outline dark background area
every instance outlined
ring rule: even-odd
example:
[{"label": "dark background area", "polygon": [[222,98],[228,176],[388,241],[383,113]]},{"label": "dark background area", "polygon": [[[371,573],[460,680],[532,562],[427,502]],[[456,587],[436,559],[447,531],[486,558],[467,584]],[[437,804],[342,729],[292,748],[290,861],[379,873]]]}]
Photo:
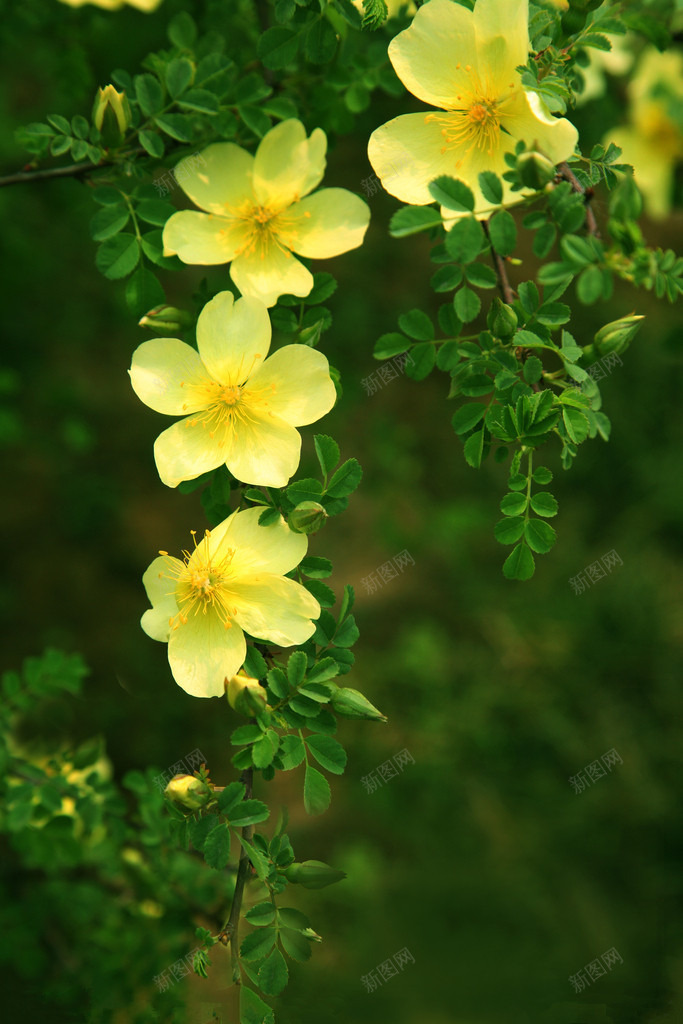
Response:
[{"label": "dark background area", "polygon": [[[678,310],[621,286],[609,304],[579,311],[571,330],[582,344],[605,322],[634,310],[647,316],[638,338],[601,386],[613,440],[587,442],[571,472],[562,472],[557,449],[538,459],[555,471],[559,542],[528,584],[506,582],[499,569],[505,553],[491,535],[506,480],[505,466],[468,469],[453,430],[444,374],[416,383],[402,376],[369,397],[360,382],[374,371],[373,341],[414,305],[436,312],[426,240],[390,240],[386,227],[397,202],[383,193],[368,197],[373,217],[364,248],[319,266],[340,278],[330,305],[335,321],[320,346],[343,374],[344,401],[318,426],[364,465],[364,483],[345,514],[312,539],[309,552],[334,559],[333,587],[354,584],[361,638],[349,684],[363,691],[390,718],[387,726],[343,722],[339,737],[350,753],[347,773],[333,782],[333,807],[315,822],[302,812],[300,770],[254,794],[290,808],[292,841],[299,856],[323,859],[349,873],[341,885],[297,897],[324,939],[309,965],[292,967],[290,986],[275,1003],[280,1024],[348,1020],[424,1024],[593,1024],[678,1024],[683,1018],[679,788],[680,767],[683,498],[680,407],[681,327]],[[137,624],[146,604],[140,577],[160,547],[177,552],[204,522],[198,494],[182,496],[158,482],[151,444],[166,422],[135,399],[126,373],[134,347],[146,337],[125,309],[122,284],[99,276],[86,224],[95,209],[85,186],[69,180],[1,189],[3,276],[0,438],[4,459],[4,568],[0,590],[4,669],[49,646],[82,652],[93,672],[71,719],[75,738],[102,733],[118,778],[131,768],[168,767],[198,746],[207,755],[214,781],[231,778],[229,732],[238,722],[227,706],[190,697],[172,682],[164,646],[147,639]],[[93,95],[115,65],[135,72],[144,53],[163,44],[167,18],[181,5],[168,2],[149,18],[127,8],[115,15],[34,0],[5,7],[2,32],[1,159],[6,174],[28,159],[12,140],[13,128],[52,113],[89,115]],[[385,98],[359,118],[356,132],[332,148],[325,183],[357,190],[370,174],[364,143],[372,129],[401,110],[402,101]],[[227,966],[219,953],[209,982],[190,982],[190,1004],[224,1006]],[[624,960],[577,997],[567,979],[613,946]],[[624,563],[577,597],[567,580],[612,549]],[[614,748],[624,761],[578,796],[567,779]],[[415,960],[369,995],[360,980],[404,947]],[[415,759],[397,776],[369,794],[360,780],[404,749]],[[404,549],[415,560],[396,578],[369,594],[362,580]],[[192,267],[164,279],[172,303],[186,304],[206,270]],[[664,224],[644,223],[648,241],[666,248],[681,236],[678,213]],[[605,124],[598,102],[575,116],[589,144]],[[305,429],[301,476],[313,468],[312,429]],[[209,270],[210,283],[228,279],[225,267]],[[605,195],[598,195],[595,213],[604,222]],[[533,257],[518,272],[532,276]]]}]

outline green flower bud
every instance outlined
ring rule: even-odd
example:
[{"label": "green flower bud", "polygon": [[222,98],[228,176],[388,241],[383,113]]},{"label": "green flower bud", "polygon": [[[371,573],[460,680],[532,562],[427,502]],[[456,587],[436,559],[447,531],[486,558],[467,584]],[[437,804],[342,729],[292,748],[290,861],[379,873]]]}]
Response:
[{"label": "green flower bud", "polygon": [[502,301],[498,296],[493,301],[487,316],[487,326],[494,336],[502,340],[508,339],[513,336],[517,327],[518,321],[517,315],[512,307]]},{"label": "green flower bud", "polygon": [[297,505],[295,509],[288,515],[288,524],[291,530],[296,533],[309,534],[317,532],[323,525],[328,515],[323,506],[316,502],[312,501],[306,501]]},{"label": "green flower bud", "polygon": [[157,334],[172,336],[192,322],[192,318],[188,312],[168,305],[162,305],[147,312],[139,321],[139,326],[146,327],[152,330]]},{"label": "green flower bud", "polygon": [[348,687],[340,687],[330,700],[335,712],[345,717],[387,722],[387,718],[358,691]]},{"label": "green flower bud", "polygon": [[100,132],[105,146],[112,147],[120,144],[131,121],[131,115],[130,106],[124,91],[119,93],[110,83],[103,89],[99,89],[93,105],[92,119],[95,126]]},{"label": "green flower bud", "polygon": [[346,873],[317,860],[308,860],[304,862],[295,862],[288,866],[284,872],[285,877],[292,883],[299,884],[308,889],[319,889],[335,883],[346,877]]},{"label": "green flower bud", "polygon": [[527,187],[539,191],[555,177],[555,166],[549,158],[537,150],[531,150],[521,154],[517,160],[517,167],[522,183]]},{"label": "green flower bud", "polygon": [[631,341],[639,329],[640,322],[644,317],[640,315],[633,314],[621,318],[602,327],[594,336],[594,346],[599,359],[613,352],[621,355],[629,346]]},{"label": "green flower bud", "polygon": [[165,788],[165,793],[174,803],[191,812],[195,812],[205,806],[212,797],[212,788],[193,775],[180,774],[173,777]]},{"label": "green flower bud", "polygon": [[265,689],[259,684],[258,680],[249,677],[241,672],[229,679],[227,686],[227,696],[229,704],[239,713],[248,717],[253,717],[263,712],[266,707],[267,698]]}]

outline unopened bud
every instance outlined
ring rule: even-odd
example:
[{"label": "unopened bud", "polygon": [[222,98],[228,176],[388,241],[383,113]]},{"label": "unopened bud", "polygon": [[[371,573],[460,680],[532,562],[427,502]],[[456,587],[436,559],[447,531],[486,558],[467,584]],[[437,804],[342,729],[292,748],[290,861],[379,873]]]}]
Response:
[{"label": "unopened bud", "polygon": [[547,156],[536,150],[532,150],[522,153],[517,160],[517,167],[522,183],[529,189],[540,190],[555,177],[555,165]]},{"label": "unopened bud", "polygon": [[327,512],[321,504],[313,501],[306,501],[297,505],[295,509],[288,515],[288,524],[291,530],[296,533],[309,534],[317,532],[323,525],[328,516]]},{"label": "unopened bud", "polygon": [[[319,889],[335,883],[346,877],[346,873],[317,860],[309,860],[302,862],[295,862],[288,866],[283,873],[289,882],[299,884],[308,889]],[[316,940],[315,933],[306,936]]]},{"label": "unopened bud", "polygon": [[92,117],[95,127],[100,131],[104,145],[110,147],[119,145],[131,121],[130,105],[124,91],[118,92],[110,83],[104,89],[100,88],[94,102]]},{"label": "unopened bud", "polygon": [[190,811],[194,812],[205,806],[212,797],[212,788],[195,776],[185,774],[181,774],[173,777],[165,788],[165,793],[173,802]]},{"label": "unopened bud", "polygon": [[621,318],[602,327],[594,336],[594,345],[598,358],[602,358],[611,353],[622,354],[629,346],[632,339],[638,331],[643,315],[632,314]]},{"label": "unopened bud", "polygon": [[358,691],[348,687],[340,687],[330,700],[335,712],[345,717],[387,722],[387,718]]},{"label": "unopened bud", "polygon": [[172,336],[184,328],[190,325],[192,318],[188,312],[168,305],[161,305],[147,312],[139,321],[139,326],[146,327],[160,335]]},{"label": "unopened bud", "polygon": [[227,687],[227,696],[230,706],[245,717],[253,717],[263,712],[266,707],[267,698],[265,689],[260,685],[258,681],[240,672],[229,680]]},{"label": "unopened bud", "polygon": [[487,325],[494,336],[502,340],[512,337],[517,327],[518,321],[517,315],[512,307],[502,301],[499,297],[495,297],[487,315]]}]

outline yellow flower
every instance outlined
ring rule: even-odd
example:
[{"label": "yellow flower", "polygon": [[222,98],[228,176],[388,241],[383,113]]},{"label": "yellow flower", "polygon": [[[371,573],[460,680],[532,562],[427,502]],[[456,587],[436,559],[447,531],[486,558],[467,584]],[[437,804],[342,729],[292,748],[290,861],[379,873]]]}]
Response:
[{"label": "yellow flower", "polygon": [[159,338],[143,342],[134,352],[130,371],[131,383],[138,397],[155,411],[169,415],[186,415],[158,436],[153,450],[161,481],[172,487],[225,464],[233,475],[247,484],[284,487],[299,465],[301,438],[295,427],[312,423],[330,411],[337,397],[325,355],[303,344],[285,345],[266,360],[271,338],[271,325],[266,307],[258,300],[247,296],[236,300],[228,291],[219,293],[201,311],[197,325],[197,350],[177,338]]},{"label": "yellow flower", "polygon": [[666,218],[671,209],[676,164],[683,160],[683,119],[680,113],[683,100],[683,58],[679,52],[660,52],[653,47],[644,52],[635,75],[628,88],[631,124],[611,130],[603,141],[614,143],[622,149],[622,162],[633,165],[636,183],[642,193],[648,214],[657,219]]},{"label": "yellow flower", "polygon": [[[441,111],[401,115],[374,131],[368,145],[369,160],[387,191],[408,204],[423,205],[433,202],[427,184],[442,174],[465,180],[476,196],[475,215],[485,217],[492,208],[479,190],[478,174],[486,169],[501,175],[506,170],[505,153],[513,151],[518,139],[543,152],[556,164],[573,153],[578,134],[568,120],[553,117],[537,94],[525,91],[515,67],[528,61],[528,0],[477,0],[474,12],[450,0],[429,0],[417,13],[411,25],[392,40],[388,52],[396,73],[410,92]],[[518,202],[525,193],[513,192],[504,181],[504,203]]]},{"label": "yellow flower", "polygon": [[126,4],[148,13],[156,9],[163,0],[61,0],[59,1],[73,7],[79,7],[89,3],[107,10],[119,10]]},{"label": "yellow flower", "polygon": [[167,220],[163,234],[164,252],[190,264],[221,264],[231,262],[230,276],[242,293],[256,297],[271,307],[282,293],[307,296],[313,287],[313,275],[291,253],[317,259],[335,256],[361,245],[369,222],[369,208],[360,198],[343,188],[327,188],[308,195],[320,183],[325,169],[326,133],[316,128],[307,140],[303,124],[294,119],[282,122],[265,134],[254,155],[229,142],[211,144],[200,156],[189,157],[176,167],[179,184],[196,205],[206,212],[180,211]]},{"label": "yellow flower", "polygon": [[168,643],[168,657],[174,679],[186,692],[199,697],[223,696],[226,682],[241,668],[246,655],[245,632],[263,641],[284,647],[304,643],[315,631],[313,620],[320,616],[320,605],[303,586],[284,576],[300,563],[307,550],[307,537],[290,531],[283,519],[270,526],[258,526],[261,508],[235,512],[210,532],[181,560],[163,553],[153,561],[142,578],[152,607],[141,616],[142,629],[153,639]]}]

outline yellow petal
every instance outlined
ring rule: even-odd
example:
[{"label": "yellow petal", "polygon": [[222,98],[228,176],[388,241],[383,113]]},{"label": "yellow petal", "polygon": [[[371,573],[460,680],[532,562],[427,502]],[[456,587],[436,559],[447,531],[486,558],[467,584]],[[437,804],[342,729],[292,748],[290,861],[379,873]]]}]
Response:
[{"label": "yellow petal", "polygon": [[200,154],[191,155],[180,162],[176,168],[176,175],[181,188],[198,207],[210,213],[224,214],[227,207],[236,207],[246,200],[253,201],[252,182],[254,156],[231,142],[219,142],[211,145]]},{"label": "yellow petal", "polygon": [[494,86],[496,92],[511,82],[519,83],[519,76],[515,71],[516,66],[526,64],[529,50],[528,23],[528,0],[477,0],[473,16],[477,47],[476,68],[480,81]]},{"label": "yellow petal", "polygon": [[[427,119],[430,115],[423,113],[400,115],[372,132],[368,145],[368,155],[373,168],[387,191],[408,204],[425,205],[434,201],[428,189],[429,182],[443,174],[459,177],[455,164],[458,158],[458,151],[451,149],[443,153],[444,141],[439,124]],[[436,0],[429,0],[428,4],[419,10],[418,14],[427,9]]]},{"label": "yellow petal", "polygon": [[139,398],[148,406],[158,412],[173,415],[183,415],[205,408],[206,402],[194,389],[210,383],[210,378],[197,351],[179,339],[169,338],[159,338],[144,342],[134,352],[129,372],[133,389]]},{"label": "yellow petal", "polygon": [[611,130],[604,141],[605,145],[612,142],[623,150],[619,161],[633,165],[635,182],[642,194],[647,212],[653,218],[661,220],[668,216],[671,212],[674,175],[674,164],[671,158],[658,153],[656,159],[653,151],[652,140],[642,136],[634,128],[622,127]]},{"label": "yellow petal", "polygon": [[297,259],[271,242],[266,251],[244,252],[231,263],[230,276],[243,295],[250,295],[261,300],[267,306],[273,306],[281,294],[292,294],[303,297],[309,294],[313,286],[313,276]]},{"label": "yellow petal", "polygon": [[225,452],[223,460],[232,474],[242,482],[259,486],[284,487],[298,468],[300,456],[301,437],[294,427],[258,406],[254,407],[246,401],[247,414],[239,419]]},{"label": "yellow petal", "polygon": [[553,116],[537,93],[520,91],[506,110],[501,123],[510,133],[511,141],[508,147],[511,152],[517,140],[524,140],[530,148],[535,145],[555,163],[564,161],[573,154],[578,138],[577,129],[566,119]]},{"label": "yellow petal", "polygon": [[326,358],[320,351],[301,344],[295,344],[282,347],[270,356],[249,381],[245,394],[245,399],[251,394],[268,395],[263,401],[267,410],[293,426],[305,425],[316,421],[331,410],[336,400],[336,391],[329,373],[329,364]]},{"label": "yellow petal", "polygon": [[319,183],[324,173],[325,165],[326,137],[322,129],[315,129],[309,141],[304,127],[297,119],[290,119],[279,123],[266,134],[259,144],[254,160],[253,188],[256,199],[262,205],[281,210],[305,195]]},{"label": "yellow petal", "polygon": [[[144,631],[153,639],[164,642],[168,641],[170,633],[170,620],[179,612],[174,592],[174,582],[169,577],[169,558],[160,556],[153,561],[143,576],[143,584],[152,607],[145,612],[141,619],[141,625]],[[171,559],[180,567],[182,563],[176,559]]]},{"label": "yellow petal", "polygon": [[249,228],[244,221],[193,211],[179,211],[171,216],[164,226],[162,238],[165,256],[176,254],[182,261],[189,264],[215,265],[231,262],[247,241]]},{"label": "yellow petal", "polygon": [[234,513],[210,532],[209,548],[212,558],[218,558],[225,548],[235,549],[232,566],[239,577],[263,573],[283,575],[295,568],[306,554],[308,543],[306,535],[293,533],[282,518],[277,522],[266,526],[259,525],[258,520],[263,510],[259,506]]},{"label": "yellow petal", "polygon": [[[450,0],[430,0],[418,10],[411,25],[393,39],[389,46],[389,56],[396,73],[408,90],[426,103],[444,108],[453,106],[453,97],[471,81],[464,65],[475,60],[476,40],[472,11]],[[517,0],[512,0],[513,7]]]},{"label": "yellow petal", "polygon": [[241,384],[259,367],[268,353],[271,337],[271,324],[265,304],[256,299],[246,296],[235,301],[231,292],[225,291],[215,296],[201,311],[197,325],[197,343],[201,359],[213,379],[224,385],[233,386]]},{"label": "yellow petal", "polygon": [[233,676],[243,664],[246,653],[246,644],[242,628],[235,622],[227,629],[211,611],[205,615],[200,612],[188,615],[187,621],[171,631],[168,649],[169,662],[175,681],[189,694],[199,697],[224,696],[224,680]]},{"label": "yellow petal", "polygon": [[340,188],[325,188],[293,205],[288,212],[288,220],[293,218],[294,224],[291,244],[294,251],[306,257],[317,258],[328,258],[353,249],[361,245],[369,223],[370,213],[368,205],[350,191]]},{"label": "yellow petal", "polygon": [[243,629],[253,636],[281,646],[289,646],[306,642],[316,629],[312,620],[320,616],[320,605],[306,589],[294,581],[280,576],[261,575],[252,581],[240,581],[236,601],[236,620]]},{"label": "yellow petal", "polygon": [[207,426],[200,420],[189,417],[175,423],[160,434],[154,445],[154,457],[161,481],[169,487],[175,487],[184,480],[191,480],[225,463],[225,427],[212,438],[210,435],[211,423]]}]

